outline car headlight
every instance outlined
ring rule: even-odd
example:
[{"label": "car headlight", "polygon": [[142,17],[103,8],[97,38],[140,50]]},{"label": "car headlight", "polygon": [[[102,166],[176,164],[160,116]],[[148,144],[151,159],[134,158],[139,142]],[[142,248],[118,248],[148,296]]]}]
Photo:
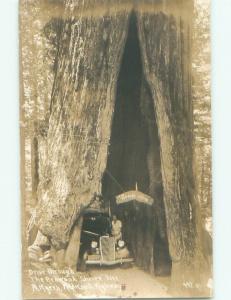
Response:
[{"label": "car headlight", "polygon": [[94,249],[97,247],[98,243],[96,241],[92,241],[91,243],[91,247]]},{"label": "car headlight", "polygon": [[121,248],[124,247],[125,243],[123,240],[119,240],[118,242],[118,246]]}]

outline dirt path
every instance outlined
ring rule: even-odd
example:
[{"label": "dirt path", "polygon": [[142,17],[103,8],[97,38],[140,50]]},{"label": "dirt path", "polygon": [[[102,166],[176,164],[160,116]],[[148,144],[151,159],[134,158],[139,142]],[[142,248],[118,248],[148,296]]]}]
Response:
[{"label": "dirt path", "polygon": [[63,299],[92,298],[107,298],[111,297],[120,298],[128,298],[132,297],[137,298],[161,298],[170,296],[167,292],[167,287],[169,283],[169,278],[154,277],[134,266],[126,269],[119,267],[92,267],[86,272],[76,272],[70,269],[63,269],[59,270],[49,265],[36,263],[31,266],[25,271],[24,280],[24,297],[28,299],[55,299],[59,298]]},{"label": "dirt path", "polygon": [[147,298],[152,298],[167,297],[171,296],[167,292],[167,286],[169,282],[169,278],[160,278],[154,277],[147,273],[134,266],[135,267],[125,269],[117,268],[95,268],[90,270],[89,273],[92,278],[96,278],[99,276],[105,278],[105,283],[110,281],[114,283],[114,289],[113,287],[103,291],[98,290],[93,292],[93,294],[88,296],[96,296],[100,297],[104,296],[130,298],[128,297]]}]

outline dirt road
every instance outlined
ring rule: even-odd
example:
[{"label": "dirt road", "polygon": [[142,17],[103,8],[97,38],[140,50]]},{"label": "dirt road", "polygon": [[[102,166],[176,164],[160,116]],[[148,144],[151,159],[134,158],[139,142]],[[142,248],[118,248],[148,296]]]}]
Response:
[{"label": "dirt road", "polygon": [[63,299],[92,298],[107,298],[111,297],[120,298],[128,298],[132,297],[139,298],[156,298],[167,297],[171,296],[167,292],[167,287],[169,283],[169,278],[154,277],[134,266],[125,269],[120,267],[92,267],[86,272],[77,272],[71,269],[57,269],[50,265],[40,264],[34,264],[25,271],[24,278],[24,297],[28,299],[55,299],[59,298]]},{"label": "dirt road", "polygon": [[103,290],[97,289],[99,290],[92,291],[92,296],[96,296],[100,297],[104,296],[113,297],[120,297],[127,298],[131,297],[144,298],[152,298],[167,297],[171,296],[167,292],[167,286],[169,282],[169,278],[165,278],[155,277],[145,272],[134,266],[131,268],[124,269],[120,268],[98,268],[90,269],[89,273],[92,278],[97,278],[98,276],[105,279],[105,286],[107,282],[113,282],[115,286],[112,286]]}]

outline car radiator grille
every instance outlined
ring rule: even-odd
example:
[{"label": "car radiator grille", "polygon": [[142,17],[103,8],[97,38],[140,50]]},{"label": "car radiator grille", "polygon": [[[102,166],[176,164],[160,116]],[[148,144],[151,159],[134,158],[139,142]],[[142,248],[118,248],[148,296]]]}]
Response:
[{"label": "car radiator grille", "polygon": [[114,237],[101,237],[100,240],[100,246],[102,259],[106,261],[111,261],[115,260],[115,246]]}]

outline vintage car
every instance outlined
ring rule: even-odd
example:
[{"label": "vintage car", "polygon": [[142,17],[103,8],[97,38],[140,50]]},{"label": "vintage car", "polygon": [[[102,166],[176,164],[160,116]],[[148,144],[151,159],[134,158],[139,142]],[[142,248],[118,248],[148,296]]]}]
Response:
[{"label": "vintage car", "polygon": [[118,264],[125,264],[132,263],[133,259],[130,255],[125,242],[121,239],[117,241],[115,239],[111,234],[111,221],[108,213],[100,210],[90,209],[84,212],[82,230],[81,235],[80,256],[78,269],[84,271],[88,265],[110,266]]}]

